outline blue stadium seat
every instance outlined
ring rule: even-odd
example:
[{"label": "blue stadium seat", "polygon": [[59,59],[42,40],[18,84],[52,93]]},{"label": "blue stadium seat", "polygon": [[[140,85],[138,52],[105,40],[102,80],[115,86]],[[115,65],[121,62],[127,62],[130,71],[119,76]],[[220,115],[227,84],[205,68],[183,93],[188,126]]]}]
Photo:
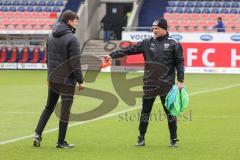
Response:
[{"label": "blue stadium seat", "polygon": [[174,13],[174,11],[172,7],[166,7],[166,12],[169,13]]},{"label": "blue stadium seat", "polygon": [[54,4],[57,6],[63,6],[64,5],[62,1],[58,1]]},{"label": "blue stadium seat", "polygon": [[35,9],[31,6],[30,6],[26,8],[26,11],[31,12],[35,11],[33,10]]},{"label": "blue stadium seat", "polygon": [[203,7],[203,3],[201,2],[196,2],[195,5],[195,7]]},{"label": "blue stadium seat", "polygon": [[217,8],[213,8],[211,11],[211,13],[218,14],[219,12],[219,10]]},{"label": "blue stadium seat", "polygon": [[205,7],[202,11],[202,13],[210,14],[208,13],[210,13],[210,9],[206,8]]},{"label": "blue stadium seat", "polygon": [[177,7],[184,7],[185,5],[185,3],[180,1],[180,2],[177,3]]},{"label": "blue stadium seat", "polygon": [[41,9],[43,8],[39,6],[35,8],[35,11],[38,12],[42,12],[43,9]]},{"label": "blue stadium seat", "polygon": [[178,13],[183,13],[183,9],[181,8],[176,8],[175,12]]},{"label": "blue stadium seat", "polygon": [[[176,5],[174,1],[168,1],[168,6],[171,7],[175,7]],[[60,2],[59,0],[57,3]]]},{"label": "blue stadium seat", "polygon": [[16,0],[12,2],[12,5],[15,6],[19,6],[20,4],[20,2]]},{"label": "blue stadium seat", "polygon": [[29,2],[29,5],[32,6],[37,6],[37,1],[33,0]]},{"label": "blue stadium seat", "polygon": [[201,9],[197,8],[196,7],[193,11],[193,13],[201,13]]},{"label": "blue stadium seat", "polygon": [[29,2],[28,4],[28,1],[24,1],[26,0],[22,1],[21,0],[20,5],[24,6],[28,6]]},{"label": "blue stadium seat", "polygon": [[20,5],[17,9],[17,11],[24,12],[25,11],[25,7],[21,6]]},{"label": "blue stadium seat", "polygon": [[190,1],[186,3],[186,7],[194,7],[194,3]]},{"label": "blue stadium seat", "polygon": [[228,13],[234,14],[238,14],[238,10],[236,9],[230,9],[230,12]]},{"label": "blue stadium seat", "polygon": [[47,4],[47,6],[54,6],[56,4],[52,1],[48,1]]},{"label": "blue stadium seat", "polygon": [[238,2],[233,2],[231,5],[232,8],[238,8],[239,6]]},{"label": "blue stadium seat", "polygon": [[16,12],[16,7],[15,6],[11,6],[10,8],[9,6],[9,11],[14,12]]},{"label": "blue stadium seat", "polygon": [[223,7],[220,11],[220,13],[227,14],[229,13],[228,9],[224,8]]},{"label": "blue stadium seat", "polygon": [[184,11],[184,13],[192,13],[193,12],[191,8],[185,8]]},{"label": "blue stadium seat", "polygon": [[44,7],[43,10],[45,12],[51,12],[53,10],[49,7]]},{"label": "blue stadium seat", "polygon": [[39,1],[38,5],[41,6],[45,6],[46,4],[46,2],[44,1]]},{"label": "blue stadium seat", "polygon": [[55,12],[61,12],[61,8],[59,7],[54,7],[52,11]]},{"label": "blue stadium seat", "polygon": [[212,3],[210,2],[205,2],[204,5],[204,7],[212,7]]},{"label": "blue stadium seat", "polygon": [[228,2],[223,2],[222,7],[227,8],[231,7],[230,6],[230,3]]},{"label": "blue stadium seat", "polygon": [[4,6],[3,5],[0,9],[0,11],[7,12],[8,10],[8,8]]},{"label": "blue stadium seat", "polygon": [[221,3],[217,2],[214,2],[213,5],[213,7],[221,7]]},{"label": "blue stadium seat", "polygon": [[3,5],[8,6],[12,5],[12,2],[10,1],[3,1]]}]

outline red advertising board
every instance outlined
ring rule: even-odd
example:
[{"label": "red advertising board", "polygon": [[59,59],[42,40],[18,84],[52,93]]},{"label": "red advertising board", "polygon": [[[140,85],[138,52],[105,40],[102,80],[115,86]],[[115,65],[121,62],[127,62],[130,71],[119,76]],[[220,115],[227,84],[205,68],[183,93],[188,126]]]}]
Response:
[{"label": "red advertising board", "polygon": [[[181,43],[184,51],[185,65],[185,67],[215,67],[234,68],[240,68],[240,45],[235,43]],[[140,55],[127,56],[129,57],[123,59],[122,64],[126,66],[136,66],[143,65],[144,59],[143,61],[143,57],[140,53]]]}]

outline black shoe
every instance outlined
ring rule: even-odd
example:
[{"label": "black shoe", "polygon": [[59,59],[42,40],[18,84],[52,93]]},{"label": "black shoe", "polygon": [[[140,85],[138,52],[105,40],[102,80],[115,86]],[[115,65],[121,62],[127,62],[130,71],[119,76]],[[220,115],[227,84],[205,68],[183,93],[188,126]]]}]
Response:
[{"label": "black shoe", "polygon": [[71,148],[72,148],[76,145],[72,144],[68,144],[65,140],[61,145],[61,143],[57,143],[56,148],[66,148],[64,149]]},{"label": "black shoe", "polygon": [[145,142],[144,137],[140,136],[138,136],[138,140],[136,144],[136,146],[145,146]]},{"label": "black shoe", "polygon": [[36,133],[33,140],[33,146],[36,147],[40,147],[42,139],[41,135]]},{"label": "black shoe", "polygon": [[168,146],[173,147],[177,147],[177,141],[180,141],[177,139],[173,139],[170,141],[170,145]]}]

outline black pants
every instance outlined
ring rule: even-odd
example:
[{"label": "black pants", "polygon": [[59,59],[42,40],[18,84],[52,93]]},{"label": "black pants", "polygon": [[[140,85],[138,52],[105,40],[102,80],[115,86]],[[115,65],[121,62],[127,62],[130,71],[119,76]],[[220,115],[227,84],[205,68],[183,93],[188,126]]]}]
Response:
[{"label": "black pants", "polygon": [[170,139],[176,139],[177,137],[177,120],[176,116],[172,116],[166,108],[165,105],[165,101],[166,93],[170,90],[172,85],[165,85],[163,89],[163,87],[160,87],[161,90],[157,89],[154,91],[155,90],[150,90],[154,92],[148,92],[144,93],[144,95],[142,99],[142,107],[140,119],[139,130],[141,136],[144,136],[146,133],[149,121],[149,119],[153,104],[155,100],[157,95],[159,95],[164,110],[167,116],[168,121],[168,125],[170,134]]},{"label": "black pants", "polygon": [[37,129],[36,127],[35,132],[41,135],[50,117],[54,110],[60,96],[61,94],[61,111],[59,119],[59,128],[58,143],[63,143],[64,139],[65,141],[66,134],[69,118],[71,108],[73,101],[75,86],[73,85],[66,85],[53,83],[49,83],[48,96],[47,103],[44,110],[43,111],[38,122]]}]

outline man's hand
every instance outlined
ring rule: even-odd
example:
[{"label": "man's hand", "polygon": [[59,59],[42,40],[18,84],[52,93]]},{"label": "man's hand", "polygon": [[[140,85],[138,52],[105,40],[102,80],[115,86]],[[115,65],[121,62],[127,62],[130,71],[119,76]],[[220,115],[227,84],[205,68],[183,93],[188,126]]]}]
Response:
[{"label": "man's hand", "polygon": [[179,90],[181,90],[184,86],[185,85],[181,82],[178,82],[177,85]]},{"label": "man's hand", "polygon": [[111,61],[111,57],[109,55],[105,55],[104,58],[105,61]]},{"label": "man's hand", "polygon": [[85,88],[84,83],[80,83],[82,84],[79,84],[79,91],[84,89]]}]

